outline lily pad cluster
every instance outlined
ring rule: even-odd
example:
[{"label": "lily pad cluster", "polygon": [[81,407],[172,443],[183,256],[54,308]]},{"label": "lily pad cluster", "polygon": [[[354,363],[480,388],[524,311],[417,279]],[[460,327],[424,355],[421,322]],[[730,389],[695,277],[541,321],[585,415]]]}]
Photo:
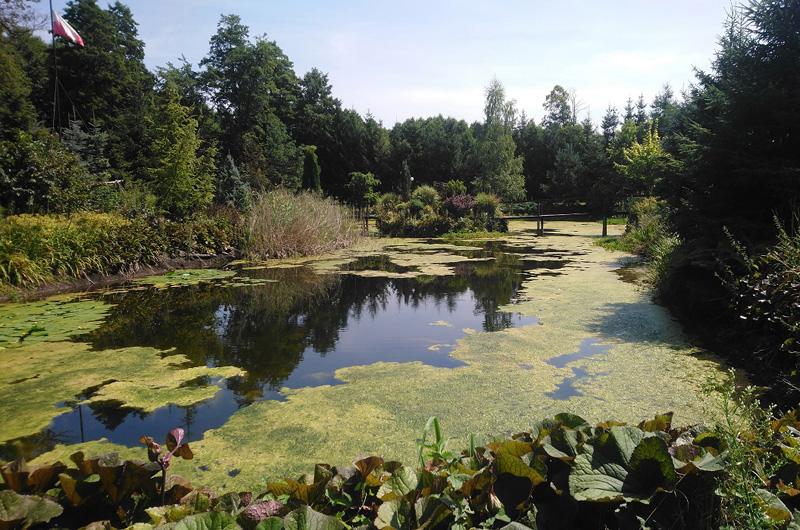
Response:
[{"label": "lily pad cluster", "polygon": [[0,307],[0,349],[17,347],[45,341],[52,342],[63,341],[74,335],[87,332],[99,327],[112,306],[101,301],[93,300],[49,300],[32,303],[4,305]]}]

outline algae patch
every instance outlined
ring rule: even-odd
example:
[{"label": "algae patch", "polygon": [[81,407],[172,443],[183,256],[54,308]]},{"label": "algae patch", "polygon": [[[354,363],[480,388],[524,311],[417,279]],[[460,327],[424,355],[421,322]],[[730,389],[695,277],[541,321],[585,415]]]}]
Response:
[{"label": "algae patch", "polygon": [[127,407],[148,411],[170,404],[188,405],[212,397],[220,389],[215,385],[207,385],[194,388],[181,387],[181,384],[202,376],[227,378],[244,374],[241,370],[232,367],[212,368],[202,367],[186,368],[187,359],[180,355],[165,356],[163,351],[145,347],[95,351],[85,343],[59,342],[55,343],[43,343],[5,350],[3,354],[3,369],[0,373],[0,423],[3,427],[0,441],[6,441],[34,434],[46,428],[54,417],[70,411],[69,407],[57,406],[62,403],[76,403],[86,398],[90,401],[115,400]]}]

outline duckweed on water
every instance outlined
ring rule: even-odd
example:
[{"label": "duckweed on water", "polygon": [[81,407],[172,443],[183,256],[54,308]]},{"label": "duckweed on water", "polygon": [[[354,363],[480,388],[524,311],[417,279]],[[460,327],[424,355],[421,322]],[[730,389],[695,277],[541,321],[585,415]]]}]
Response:
[{"label": "duckweed on water", "polygon": [[[338,369],[335,376],[348,384],[286,390],[285,401],[260,401],[243,408],[218,429],[207,431],[202,440],[192,443],[196,460],[176,463],[175,472],[223,491],[255,488],[262,478],[275,479],[313,468],[314,462],[348,463],[360,452],[413,461],[414,443],[428,417],[437,415],[456,445],[463,445],[469,433],[517,432],[530,426],[534,421],[564,411],[579,415],[592,422],[609,418],[636,423],[658,412],[676,411],[676,425],[705,420],[699,388],[707,373],[716,371],[718,363],[687,343],[665,310],[651,303],[647,292],[621,281],[605,263],[623,255],[591,246],[598,226],[590,223],[548,223],[548,235],[541,245],[574,252],[557,277],[534,274],[526,280],[513,310],[539,319],[539,324],[492,333],[473,332],[461,339],[451,356],[466,364],[453,368],[431,367],[420,362],[375,364]],[[420,242],[393,242],[393,249],[381,249],[395,263],[407,265],[404,255],[417,264],[435,261],[443,274],[451,273],[454,262],[441,248],[422,257],[407,253]],[[533,224],[511,226],[517,232],[507,238],[509,244],[523,249],[539,242],[529,235]],[[604,349],[604,355],[584,357],[573,355],[588,338]],[[354,254],[341,253],[328,260],[318,260],[321,270],[334,270],[329,264],[352,262]],[[42,456],[37,461],[54,461],[84,446],[72,445]],[[556,390],[567,380],[576,391],[562,400]],[[227,474],[230,469],[242,469],[234,478]],[[559,357],[566,362],[549,363]]]},{"label": "duckweed on water", "polygon": [[70,411],[69,407],[57,405],[65,403],[76,403],[87,397],[89,402],[115,400],[128,407],[149,411],[168,404],[188,405],[212,397],[219,389],[215,384],[194,388],[181,388],[180,384],[202,376],[226,378],[244,374],[241,370],[232,367],[214,368],[198,367],[185,369],[186,358],[180,355],[164,356],[164,352],[151,348],[127,348],[94,352],[88,344],[67,342],[33,344],[3,351],[3,369],[0,373],[0,442],[34,434],[47,427],[54,417]]}]

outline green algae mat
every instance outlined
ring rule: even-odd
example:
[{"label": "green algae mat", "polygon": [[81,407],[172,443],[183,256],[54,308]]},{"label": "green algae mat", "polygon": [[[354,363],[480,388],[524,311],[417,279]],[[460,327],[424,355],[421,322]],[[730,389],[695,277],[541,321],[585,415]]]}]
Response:
[{"label": "green algae mat", "polygon": [[[479,325],[452,325],[451,318],[432,318],[413,339],[435,332],[455,333],[452,340],[435,340],[420,347],[433,353],[444,345],[457,366],[433,366],[423,359],[409,362],[367,362],[335,369],[335,382],[280,389],[278,399],[250,399],[221,424],[191,443],[196,459],[174,463],[174,471],[199,484],[235,491],[257,488],[262,481],[309,472],[317,462],[349,463],[362,453],[409,461],[415,459],[415,441],[429,417],[436,415],[456,448],[472,433],[520,432],[539,419],[563,412],[577,414],[591,422],[612,419],[636,423],[657,413],[675,411],[675,424],[690,424],[706,419],[699,389],[706,377],[720,369],[718,361],[686,340],[665,309],[653,304],[645,287],[620,280],[619,265],[631,257],[592,245],[599,235],[599,224],[552,222],[545,238],[534,236],[534,223],[515,223],[501,245],[516,252],[510,265],[526,271],[499,309],[531,319],[536,323],[489,332]],[[158,344],[108,348],[97,351],[88,342],[67,342],[68,333],[50,342],[26,344],[27,321],[18,316],[6,348],[1,351],[0,412],[5,440],[36,433],[64,409],[57,403],[117,400],[146,412],[165,406],[210,402],[221,386],[208,381],[243,381],[246,387],[260,368],[250,357],[232,355],[216,365],[192,353],[160,349]],[[264,281],[247,286],[230,274],[223,278],[240,284],[223,307],[233,307],[236,295],[262,312],[277,308],[291,316],[291,304],[313,306],[318,319],[341,298],[348,297],[332,278],[339,274],[399,282],[414,279],[414,291],[402,294],[410,300],[435,278],[445,278],[452,287],[463,274],[471,274],[477,282],[495,274],[490,266],[500,259],[467,246],[415,240],[369,240],[360,247],[328,256],[251,264],[237,272]],[[124,456],[143,458],[143,448],[97,440],[56,446],[36,462],[64,461],[78,449],[91,453],[117,450]],[[231,310],[213,309],[214,320],[199,312],[188,314],[204,344],[212,340],[209,329],[236,320]],[[90,335],[108,311],[78,323]],[[272,296],[281,289],[292,292],[294,303],[278,303]],[[201,301],[206,291],[195,285],[185,298]],[[298,296],[291,281],[299,282],[313,294]],[[299,363],[303,352],[281,352]],[[366,262],[379,262],[380,266],[359,266]],[[140,433],[160,438],[162,432]],[[392,304],[378,298],[376,306]],[[266,343],[264,351],[280,348]]]}]

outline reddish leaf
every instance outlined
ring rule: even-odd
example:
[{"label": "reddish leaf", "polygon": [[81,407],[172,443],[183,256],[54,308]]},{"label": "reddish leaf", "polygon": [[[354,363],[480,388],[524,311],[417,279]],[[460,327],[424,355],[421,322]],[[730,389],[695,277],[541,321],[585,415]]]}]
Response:
[{"label": "reddish leaf", "polygon": [[180,445],[185,435],[184,429],[180,428],[175,428],[168,432],[166,439],[166,443],[167,449],[171,452]]}]

